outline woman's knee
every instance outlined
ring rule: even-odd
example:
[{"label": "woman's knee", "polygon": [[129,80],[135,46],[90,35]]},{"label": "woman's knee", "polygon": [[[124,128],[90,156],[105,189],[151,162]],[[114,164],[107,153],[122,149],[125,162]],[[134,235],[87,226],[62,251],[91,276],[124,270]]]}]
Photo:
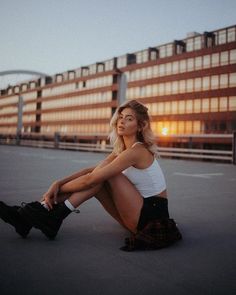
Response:
[{"label": "woman's knee", "polygon": [[115,185],[113,184],[118,184],[122,181],[124,181],[129,180],[121,173],[120,173],[116,175],[111,177],[111,178],[108,179],[108,183],[112,185],[112,184]]}]

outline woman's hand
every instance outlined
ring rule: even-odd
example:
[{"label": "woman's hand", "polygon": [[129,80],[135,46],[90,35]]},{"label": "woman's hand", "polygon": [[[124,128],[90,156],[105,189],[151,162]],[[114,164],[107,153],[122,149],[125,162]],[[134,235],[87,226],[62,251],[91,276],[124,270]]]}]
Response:
[{"label": "woman's hand", "polygon": [[43,200],[50,210],[53,209],[53,205],[56,204],[57,204],[57,196],[60,189],[60,185],[59,181],[55,181],[50,187],[48,191],[43,195]]}]

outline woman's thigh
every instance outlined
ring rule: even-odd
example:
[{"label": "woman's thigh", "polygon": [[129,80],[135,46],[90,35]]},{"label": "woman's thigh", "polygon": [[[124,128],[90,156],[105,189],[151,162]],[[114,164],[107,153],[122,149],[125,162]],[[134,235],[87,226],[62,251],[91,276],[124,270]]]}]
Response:
[{"label": "woman's thigh", "polygon": [[112,197],[116,207],[124,223],[132,232],[136,232],[138,222],[142,206],[143,206],[143,198],[132,183],[128,179],[128,178],[122,174],[117,175],[113,177],[108,180],[112,194]]}]

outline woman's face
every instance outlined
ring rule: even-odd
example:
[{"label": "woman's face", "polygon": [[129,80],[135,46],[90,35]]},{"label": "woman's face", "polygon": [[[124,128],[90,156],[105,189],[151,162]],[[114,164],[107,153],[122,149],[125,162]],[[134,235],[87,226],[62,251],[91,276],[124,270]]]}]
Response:
[{"label": "woman's face", "polygon": [[135,112],[130,108],[126,108],[122,110],[122,112],[118,115],[117,126],[117,134],[121,136],[132,136],[137,134],[138,128],[138,123],[137,121]]}]

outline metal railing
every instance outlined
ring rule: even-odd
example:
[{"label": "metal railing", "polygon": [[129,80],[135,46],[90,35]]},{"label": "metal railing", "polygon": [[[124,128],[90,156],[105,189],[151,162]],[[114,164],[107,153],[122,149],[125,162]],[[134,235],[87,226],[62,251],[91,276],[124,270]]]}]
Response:
[{"label": "metal railing", "polygon": [[[190,148],[184,148],[162,147],[158,148],[159,155],[162,157],[176,158],[195,159],[200,159],[220,161],[230,162],[231,163],[236,164],[236,156],[235,158],[236,150],[236,137],[234,133],[234,136],[230,135],[233,141],[232,147],[233,147],[231,151],[221,150],[198,149]],[[63,142],[58,140],[58,137],[55,136],[55,141],[32,140],[22,139],[18,142],[17,139],[0,139],[0,144],[7,144],[14,145],[18,144],[22,146],[38,147],[43,148],[51,148],[71,150],[85,151],[100,152],[112,152],[112,146],[108,144],[102,143],[91,143]]]}]

